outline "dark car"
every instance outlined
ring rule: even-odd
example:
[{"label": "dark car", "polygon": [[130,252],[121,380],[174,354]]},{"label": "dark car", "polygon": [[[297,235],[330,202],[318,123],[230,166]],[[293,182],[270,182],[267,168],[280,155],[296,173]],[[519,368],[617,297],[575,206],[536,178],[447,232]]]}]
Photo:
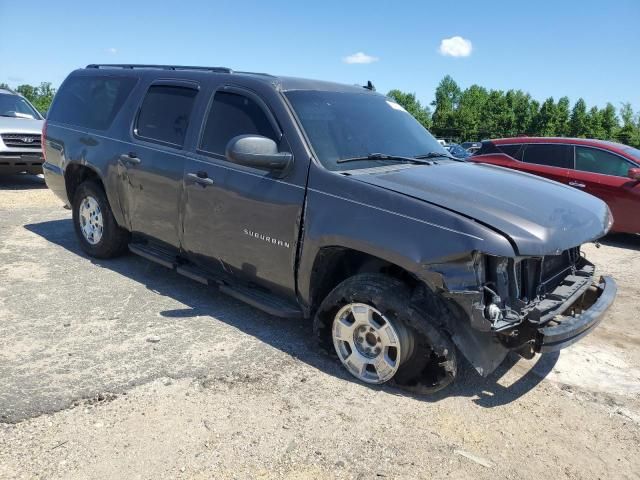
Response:
[{"label": "dark car", "polygon": [[460,159],[466,159],[472,155],[459,144],[448,144],[444,147],[453,157]]},{"label": "dark car", "polygon": [[464,142],[460,144],[462,148],[464,148],[468,153],[472,154],[476,152],[482,147],[482,143],[480,142]]},{"label": "dark car", "polygon": [[473,157],[474,161],[506,167],[545,177],[560,182],[598,197],[607,203],[615,219],[611,231],[640,234],[640,150],[623,144],[599,140],[572,138],[517,137],[485,141],[481,150]]},{"label": "dark car", "polygon": [[71,208],[78,241],[88,255],[107,259],[129,250],[277,316],[310,318],[321,346],[334,352],[351,375],[367,383],[395,382],[429,392],[449,384],[456,375],[458,348],[483,376],[494,370],[510,350],[526,356],[567,346],[593,329],[613,301],[617,287],[611,277],[595,278],[594,267],[580,252],[580,245],[606,234],[611,216],[604,202],[576,190],[518,172],[452,159],[431,135],[396,102],[367,88],[219,68],[166,66],[92,65],[69,74],[57,93],[45,126],[45,179],[51,190]]}]

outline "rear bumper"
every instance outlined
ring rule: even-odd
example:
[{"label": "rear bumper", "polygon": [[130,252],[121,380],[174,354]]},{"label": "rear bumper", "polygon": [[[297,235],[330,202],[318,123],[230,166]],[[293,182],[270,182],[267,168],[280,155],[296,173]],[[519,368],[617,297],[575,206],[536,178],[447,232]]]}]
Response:
[{"label": "rear bumper", "polygon": [[[569,346],[589,333],[598,325],[613,302],[617,292],[617,286],[612,277],[605,276],[600,278],[599,283],[592,285],[584,295],[566,310],[569,314],[557,318],[557,323],[552,326],[546,326],[538,329],[534,350],[541,353],[557,351]],[[569,315],[576,305],[583,312],[574,316]]]},{"label": "rear bumper", "polygon": [[0,174],[13,174],[25,172],[36,174],[42,173],[42,166],[44,159],[42,153],[34,152],[0,152]]},{"label": "rear bumper", "polygon": [[45,182],[47,186],[57,197],[61,199],[64,204],[70,206],[67,194],[64,175],[64,171],[58,166],[48,162],[43,163],[43,170]]}]

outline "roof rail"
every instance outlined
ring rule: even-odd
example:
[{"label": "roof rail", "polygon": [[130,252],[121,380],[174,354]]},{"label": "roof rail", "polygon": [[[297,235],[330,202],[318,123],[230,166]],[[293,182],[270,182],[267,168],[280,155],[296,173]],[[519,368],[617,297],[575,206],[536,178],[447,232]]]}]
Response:
[{"label": "roof rail", "polygon": [[90,64],[86,66],[87,69],[92,68],[92,69],[109,68],[134,69],[151,69],[174,70],[172,71],[181,70],[205,71],[217,73],[233,73],[232,69],[225,67],[210,67],[192,66],[170,65],[135,64]]}]

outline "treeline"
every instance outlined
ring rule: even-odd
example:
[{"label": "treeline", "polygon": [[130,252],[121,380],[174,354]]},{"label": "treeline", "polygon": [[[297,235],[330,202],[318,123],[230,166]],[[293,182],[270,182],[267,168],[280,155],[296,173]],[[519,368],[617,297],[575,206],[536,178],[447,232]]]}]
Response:
[{"label": "treeline", "polygon": [[[551,96],[541,103],[521,90],[489,90],[476,84],[462,90],[448,74],[441,81],[435,91],[435,99],[430,106],[423,106],[416,98],[415,94],[392,90],[388,94],[407,110],[436,136],[460,142],[521,135],[540,136],[567,136],[613,140],[640,148],[640,115],[635,114],[629,103],[623,103],[618,110],[611,102],[603,108],[594,107],[588,108],[582,97],[572,105],[567,97],[560,97],[557,102]],[[21,85],[14,89],[24,96],[43,114],[48,110],[56,90],[46,81],[37,86]]]},{"label": "treeline", "polygon": [[640,117],[634,113],[630,103],[623,103],[618,110],[610,102],[603,108],[594,107],[588,108],[585,101],[581,98],[571,105],[568,97],[560,97],[557,102],[551,96],[541,103],[521,90],[489,90],[476,84],[462,90],[450,76],[445,76],[436,89],[435,98],[430,107],[421,105],[414,94],[393,90],[387,93],[412,114],[436,136],[460,142],[522,135],[539,136],[565,136],[604,139],[640,147]]}]

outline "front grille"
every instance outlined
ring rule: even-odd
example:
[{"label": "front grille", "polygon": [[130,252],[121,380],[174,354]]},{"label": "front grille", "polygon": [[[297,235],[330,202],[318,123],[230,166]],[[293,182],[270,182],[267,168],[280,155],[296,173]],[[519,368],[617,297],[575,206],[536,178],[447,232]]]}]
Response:
[{"label": "front grille", "polygon": [[29,134],[10,133],[6,134],[1,134],[0,136],[3,142],[7,147],[14,148],[41,148],[41,138],[40,134]]},{"label": "front grille", "polygon": [[559,255],[549,255],[539,258],[533,258],[525,259],[515,265],[514,272],[519,292],[519,298],[531,299],[545,294],[553,289],[562,282],[565,277],[570,274],[572,269],[576,268],[580,258],[580,251],[578,246],[564,251]]}]

